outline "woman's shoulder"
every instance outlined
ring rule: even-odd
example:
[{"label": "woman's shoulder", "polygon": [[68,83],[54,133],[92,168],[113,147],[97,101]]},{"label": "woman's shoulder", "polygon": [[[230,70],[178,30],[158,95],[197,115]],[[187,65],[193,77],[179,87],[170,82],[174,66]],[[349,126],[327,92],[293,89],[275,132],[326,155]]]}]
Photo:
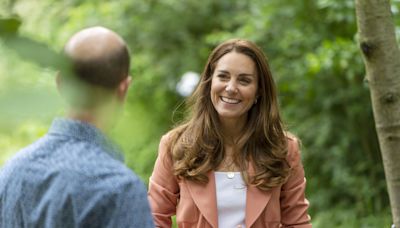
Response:
[{"label": "woman's shoulder", "polygon": [[294,134],[292,132],[286,131],[284,133],[288,141],[289,144],[291,141],[297,142],[295,141],[298,141],[298,137]]},{"label": "woman's shoulder", "polygon": [[172,131],[168,131],[168,132],[161,136],[159,147],[161,148],[164,147],[170,147],[171,143],[171,138],[172,140],[173,133]]},{"label": "woman's shoulder", "polygon": [[301,143],[298,137],[292,133],[290,132],[286,132],[285,135],[286,135],[288,151],[287,154],[287,160],[289,164],[291,167],[295,166],[299,164],[301,159],[301,153],[300,146],[301,148]]},{"label": "woman's shoulder", "polygon": [[186,130],[187,126],[185,125],[180,125],[170,130],[161,137],[160,144],[167,146],[170,146],[177,141],[184,132]]}]

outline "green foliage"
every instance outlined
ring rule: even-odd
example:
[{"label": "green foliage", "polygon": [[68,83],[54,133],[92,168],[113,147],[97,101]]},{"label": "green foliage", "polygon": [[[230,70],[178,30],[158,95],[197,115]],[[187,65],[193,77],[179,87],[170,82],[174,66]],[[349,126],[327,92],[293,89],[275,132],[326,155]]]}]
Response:
[{"label": "green foliage", "polygon": [[[27,120],[34,120],[34,122],[39,122],[48,121],[60,110],[62,103],[56,91],[54,84],[54,79],[52,76],[56,73],[48,68],[43,69],[32,63],[22,59],[16,53],[12,51],[0,40],[0,54],[7,57],[0,59],[0,135],[11,135],[18,126],[21,126]],[[1,148],[2,154],[7,152],[10,148]]]},{"label": "green foliage", "polygon": [[358,228],[368,228],[387,227],[391,227],[392,223],[391,217],[389,211],[372,214],[366,216],[362,218],[356,214],[354,210],[349,209],[337,208],[332,208],[328,211],[321,211],[315,219],[313,219],[313,227],[336,228],[347,228],[351,227]]},{"label": "green foliage", "polygon": [[5,45],[10,49],[16,52],[22,58],[30,61],[42,67],[47,68],[59,69],[63,68],[64,63],[66,66],[66,60],[58,53],[49,48],[48,46],[34,40],[24,37],[16,36],[12,36],[14,37],[9,37],[4,40]]},{"label": "green foliage", "polygon": [[19,19],[15,18],[0,18],[0,36],[9,35],[14,35],[17,33],[18,29],[21,24],[21,22]]},{"label": "green foliage", "polygon": [[[278,84],[282,113],[290,131],[298,135],[303,144],[303,158],[308,184],[307,195],[310,201],[314,227],[389,227],[391,218],[382,164],[373,119],[368,87],[364,80],[364,68],[355,37],[357,32],[353,1],[343,0],[226,0],[216,1],[212,0],[106,1],[63,1],[45,0],[40,2],[21,0],[7,3],[8,15],[18,14],[23,21],[19,33],[24,40],[0,43],[0,52],[7,53],[7,58],[0,58],[0,126],[9,126],[0,128],[1,162],[19,148],[43,134],[44,126],[48,126],[52,115],[56,114],[61,106],[52,83],[55,72],[47,67],[58,66],[51,61],[57,59],[52,53],[60,49],[71,34],[81,28],[94,25],[106,26],[120,33],[128,42],[133,57],[131,73],[134,78],[125,111],[112,135],[125,151],[127,164],[133,168],[146,182],[152,170],[160,137],[181,119],[183,98],[176,93],[175,85],[186,71],[201,72],[209,53],[215,45],[224,40],[235,37],[242,37],[256,42],[265,52],[269,58],[273,74]],[[399,14],[400,1],[391,1],[395,24],[400,25]],[[0,20],[0,25],[11,22],[9,31],[15,31],[18,23]],[[37,67],[23,60],[24,56],[45,69]],[[26,129],[17,131],[26,133],[9,133],[11,129]],[[44,117],[32,110],[43,110]],[[23,103],[25,97],[31,97],[32,101]],[[25,124],[24,119],[32,119],[31,124]],[[29,131],[32,125],[41,130]],[[33,43],[33,48],[24,48]]]}]

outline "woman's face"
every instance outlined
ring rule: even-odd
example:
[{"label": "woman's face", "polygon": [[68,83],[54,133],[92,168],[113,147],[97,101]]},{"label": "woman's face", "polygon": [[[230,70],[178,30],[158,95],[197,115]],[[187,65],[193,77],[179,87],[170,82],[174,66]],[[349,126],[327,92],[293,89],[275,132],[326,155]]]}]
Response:
[{"label": "woman's face", "polygon": [[228,120],[245,121],[249,110],[253,105],[257,96],[258,81],[258,77],[254,61],[249,57],[247,55],[235,52],[229,52],[220,58],[213,73],[212,78],[210,96],[211,94],[211,101],[221,120]]}]

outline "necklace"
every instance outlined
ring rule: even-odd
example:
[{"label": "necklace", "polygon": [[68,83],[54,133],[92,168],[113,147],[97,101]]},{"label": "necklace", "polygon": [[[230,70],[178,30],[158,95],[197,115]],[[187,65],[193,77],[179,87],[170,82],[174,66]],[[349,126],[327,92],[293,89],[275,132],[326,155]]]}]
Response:
[{"label": "necklace", "polygon": [[233,172],[227,172],[226,175],[228,179],[233,179],[235,175],[235,173]]}]

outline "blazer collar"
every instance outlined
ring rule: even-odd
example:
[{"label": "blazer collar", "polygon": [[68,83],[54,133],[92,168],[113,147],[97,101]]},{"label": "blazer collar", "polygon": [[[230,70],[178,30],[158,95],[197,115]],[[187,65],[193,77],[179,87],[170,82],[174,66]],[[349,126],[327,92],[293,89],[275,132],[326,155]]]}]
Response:
[{"label": "blazer collar", "polygon": [[[218,227],[218,213],[217,206],[216,191],[215,176],[213,170],[207,173],[209,180],[207,184],[201,184],[190,181],[186,181],[188,188],[194,202],[198,208],[201,214],[202,214],[212,227]],[[266,192],[260,190],[253,185],[247,186],[246,200],[246,204],[245,221],[246,227],[251,227],[260,215],[265,208],[271,197],[271,191]],[[253,174],[253,168],[251,164],[249,166],[249,172]]]},{"label": "blazer collar", "polygon": [[[247,185],[246,204],[246,214],[245,221],[246,227],[251,227],[251,226],[257,219],[265,208],[269,201],[271,197],[271,191],[263,191],[259,189],[255,186],[253,185],[249,185],[248,187]],[[248,165],[248,171],[250,175],[254,175],[255,171],[253,166],[251,162],[249,162]]]},{"label": "blazer collar", "polygon": [[194,202],[202,214],[212,227],[217,228],[218,226],[218,221],[217,202],[216,195],[215,178],[214,173],[215,172],[211,171],[207,174],[209,179],[208,183],[204,185],[205,184],[196,183],[192,181],[186,181],[188,188]]},{"label": "blazer collar", "polygon": [[265,208],[269,201],[271,197],[271,193],[270,191],[266,192],[259,189],[255,186],[253,185],[249,185],[248,187],[247,185],[246,206],[246,212],[245,221],[246,227],[251,227],[260,215]]}]

